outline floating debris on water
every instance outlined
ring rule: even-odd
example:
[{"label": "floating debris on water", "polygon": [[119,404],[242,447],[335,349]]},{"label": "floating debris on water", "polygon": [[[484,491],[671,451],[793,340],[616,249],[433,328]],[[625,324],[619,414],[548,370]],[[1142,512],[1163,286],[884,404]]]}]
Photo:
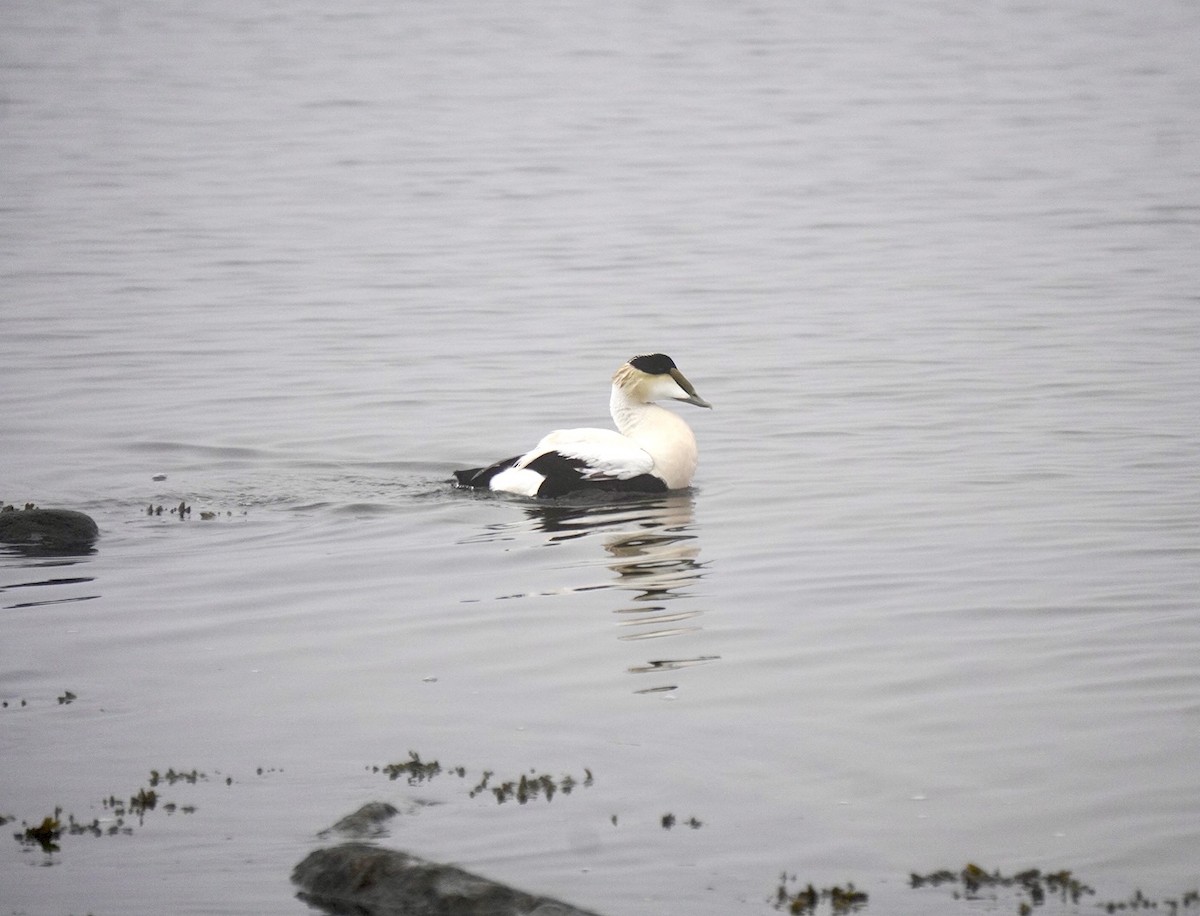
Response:
[{"label": "floating debris on water", "polygon": [[542,796],[549,803],[558,792],[568,796],[578,785],[588,786],[592,785],[593,779],[591,771],[585,768],[585,775],[582,781],[568,774],[556,780],[553,776],[531,769],[529,773],[505,781],[491,787],[489,783],[494,771],[484,771],[481,781],[469,791],[469,797],[473,798],[489,788],[500,805],[514,798],[521,805]]},{"label": "floating debris on water", "polygon": [[[491,789],[498,803],[502,804],[514,797],[522,805],[543,794],[547,801],[551,800],[560,787],[549,774],[531,774],[532,778],[523,774],[517,780],[509,780]],[[564,790],[568,795],[574,784],[572,779],[570,786]]]},{"label": "floating debris on water", "polygon": [[393,781],[404,775],[409,786],[414,786],[434,778],[442,772],[441,764],[436,760],[428,762],[422,761],[418,753],[410,750],[408,761],[373,768],[373,772],[383,772]]},{"label": "floating debris on water", "polygon": [[[1094,889],[1081,881],[1068,870],[1048,871],[1033,868],[1007,875],[997,870],[989,871],[974,863],[969,863],[958,871],[943,869],[926,874],[911,873],[909,886],[917,888],[953,885],[953,897],[969,900],[998,899],[1000,889],[1013,889],[1017,895],[1017,916],[1031,916],[1035,908],[1043,906],[1049,898],[1055,897],[1064,903],[1079,904],[1082,898],[1096,894]],[[1153,910],[1175,916],[1181,913],[1200,911],[1200,890],[1193,889],[1177,897],[1155,899],[1145,896],[1139,889],[1127,900],[1098,903],[1096,908],[1108,913],[1136,912],[1142,910]]]},{"label": "floating debris on water", "polygon": [[30,826],[23,823],[24,831],[13,835],[18,841],[28,846],[37,845],[46,853],[58,852],[60,848],[57,842],[62,833],[61,817],[61,808],[56,808],[53,815],[46,816],[41,823],[34,826]]},{"label": "floating debris on water", "polygon": [[[1008,876],[997,870],[989,871],[974,863],[969,863],[957,872],[943,869],[923,875],[913,873],[909,876],[911,888],[936,887],[948,884],[960,887],[962,896],[969,900],[987,898],[996,899],[998,889],[1013,888],[1019,896],[1017,910],[1019,916],[1027,916],[1033,908],[1043,905],[1048,897],[1054,896],[1077,905],[1082,897],[1095,894],[1094,890],[1074,877],[1068,869],[1046,873],[1034,867]],[[956,889],[955,896],[961,892]]]},{"label": "floating debris on water", "polygon": [[[661,824],[664,829],[671,829],[677,824],[677,819],[673,813],[667,813],[661,817]],[[704,823],[693,815],[681,823],[693,829],[699,829]]]},{"label": "floating debris on water", "polygon": [[[30,707],[31,701],[34,707],[38,706],[43,700],[48,703],[48,698],[35,697],[32,701],[27,698],[0,700],[0,709],[17,709]],[[79,698],[78,694],[71,690],[65,689],[55,696],[56,705],[61,706],[69,705]]]},{"label": "floating debris on water", "polygon": [[[128,796],[110,795],[99,802],[109,815],[102,824],[100,817],[88,821],[77,820],[74,814],[68,814],[64,823],[62,806],[56,807],[54,814],[31,826],[23,822],[23,830],[13,835],[16,840],[26,846],[38,846],[46,853],[60,852],[58,840],[65,833],[70,836],[89,835],[95,837],[133,834],[133,829],[125,819],[137,816],[139,826],[143,826],[149,812],[161,811],[168,815],[195,813],[197,807],[164,800],[159,791],[161,785],[173,786],[181,782],[192,784],[208,779],[205,774],[195,769],[188,771],[177,771],[172,768],[163,773],[158,770],[151,770],[149,784]],[[0,824],[16,819],[12,817],[0,817]]]},{"label": "floating debris on water", "polygon": [[1165,898],[1157,900],[1146,897],[1139,888],[1127,901],[1111,901],[1098,905],[1106,912],[1111,914],[1144,910],[1160,910],[1172,916],[1176,916],[1181,912],[1195,909],[1200,911],[1200,890],[1193,889],[1175,898]]},{"label": "floating debris on water", "polygon": [[129,809],[141,818],[147,811],[154,810],[158,802],[158,793],[153,789],[140,788],[135,796],[131,796],[129,804]]},{"label": "floating debris on water", "polygon": [[788,876],[786,872],[781,874],[774,898],[774,908],[793,914],[815,914],[822,902],[828,902],[831,914],[845,914],[855,912],[864,907],[868,901],[868,893],[857,889],[851,881],[844,887],[837,885],[818,890],[811,882],[796,890],[790,890],[789,885],[798,885],[797,876]]},{"label": "floating debris on water", "polygon": [[140,827],[144,823],[144,819],[147,812],[155,810],[158,806],[159,796],[155,789],[140,788],[136,794],[130,796],[128,801],[112,795],[102,801],[102,805],[113,813],[118,826],[123,826],[125,817],[132,815],[137,816]]},{"label": "floating debris on water", "polygon": [[[500,805],[514,799],[523,805],[533,799],[543,797],[549,802],[558,792],[568,796],[578,786],[592,786],[593,775],[590,769],[585,768],[582,780],[570,774],[557,778],[547,773],[539,773],[536,769],[493,785],[494,770],[483,770],[479,780],[467,793],[472,798],[489,790]],[[417,752],[410,750],[408,760],[381,766],[376,765],[369,768],[372,772],[386,773],[390,779],[395,780],[403,776],[409,786],[419,785],[445,773],[466,779],[468,769],[461,765],[444,769],[438,760],[424,761]]]},{"label": "floating debris on water", "polygon": [[150,787],[156,787],[163,782],[172,786],[178,782],[185,782],[195,785],[198,781],[207,780],[207,775],[195,769],[188,772],[179,772],[170,767],[165,774],[155,770],[150,771]]},{"label": "floating debris on water", "polygon": [[[181,520],[190,519],[193,507],[186,504],[186,501],[181,501],[178,506],[173,507],[168,510],[168,514],[176,516]],[[147,504],[146,515],[151,517],[162,516],[164,512],[164,505],[152,503]],[[222,513],[218,510],[200,510],[199,515],[200,519],[207,521],[221,517]],[[230,509],[224,512],[225,517],[232,517],[233,513]]]}]

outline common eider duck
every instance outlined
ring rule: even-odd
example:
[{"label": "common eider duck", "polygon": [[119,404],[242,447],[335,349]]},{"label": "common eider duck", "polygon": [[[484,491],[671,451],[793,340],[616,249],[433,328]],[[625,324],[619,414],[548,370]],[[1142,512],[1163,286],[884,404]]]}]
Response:
[{"label": "common eider duck", "polygon": [[658,353],[636,356],[620,367],[612,378],[610,412],[618,431],[595,428],[560,429],[547,434],[531,451],[484,467],[454,471],[458,488],[487,489],[532,497],[556,497],[580,491],[664,492],[690,487],[699,456],[694,434],[682,418],[653,402],[660,399],[671,399],[710,409],[669,356]]}]

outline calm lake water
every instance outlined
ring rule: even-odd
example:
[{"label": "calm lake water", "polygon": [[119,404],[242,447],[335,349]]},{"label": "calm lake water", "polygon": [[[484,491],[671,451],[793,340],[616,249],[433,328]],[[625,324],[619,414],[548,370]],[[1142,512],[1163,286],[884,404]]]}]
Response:
[{"label": "calm lake water", "polygon": [[[0,811],[0,909],[5,914],[304,914],[288,875],[330,823],[373,798],[405,808],[383,843],[617,916],[767,914],[782,872],[820,887],[850,881],[870,894],[867,913],[1016,912],[1017,899],[955,901],[951,888],[910,890],[907,875],[947,867],[1071,869],[1098,893],[1066,911],[1095,912],[1096,900],[1178,896],[1200,881],[1200,7],[1189,0],[1028,3],[608,3],[52,3],[12,0],[0,39],[0,499],[86,510],[103,530],[93,554],[62,559],[0,552]],[[517,453],[555,426],[607,425],[608,376],[630,355],[667,351],[716,410],[681,408],[700,439],[701,465],[693,492],[612,505],[546,505],[452,492],[449,471]],[[172,768],[198,778],[157,784],[158,804],[114,836],[64,835],[52,855],[8,838],[56,811],[108,832],[122,803]],[[575,790],[521,804],[476,789],[490,770],[490,788],[524,774],[576,779]],[[413,753],[444,771],[414,785],[376,771]]]}]

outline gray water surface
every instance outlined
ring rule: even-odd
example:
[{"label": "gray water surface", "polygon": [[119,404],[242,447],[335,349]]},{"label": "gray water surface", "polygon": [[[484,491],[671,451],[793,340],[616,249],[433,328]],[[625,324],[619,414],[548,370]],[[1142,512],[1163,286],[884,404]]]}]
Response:
[{"label": "gray water surface", "polygon": [[[782,871],[820,886],[854,881],[875,913],[1015,912],[1016,897],[974,903],[906,886],[909,872],[961,867],[1070,869],[1099,892],[1069,912],[1133,894],[1174,897],[1200,882],[1200,118],[1200,8],[1189,2],[938,3],[550,4],[15,3],[5,5],[0,54],[0,499],[87,510],[104,532],[94,554],[53,558],[0,553],[0,810],[10,834],[55,812],[115,827],[112,807],[170,768],[206,777],[157,787],[164,803],[114,836],[64,835],[59,852],[0,843],[0,901],[6,914],[303,913],[287,875],[330,823],[372,798],[405,807],[385,843],[613,915],[767,913]],[[518,453],[555,426],[606,425],[608,376],[630,355],[667,351],[716,410],[680,409],[699,437],[702,462],[693,491],[609,506],[535,504],[450,491],[450,471]],[[571,793],[502,804],[479,784],[483,773],[578,779]],[[413,751],[447,770],[414,786],[376,771]]]}]

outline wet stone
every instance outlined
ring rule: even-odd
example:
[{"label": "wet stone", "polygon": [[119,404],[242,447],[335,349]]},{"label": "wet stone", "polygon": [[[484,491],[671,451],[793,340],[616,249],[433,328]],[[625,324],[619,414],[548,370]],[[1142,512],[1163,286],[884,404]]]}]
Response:
[{"label": "wet stone", "polygon": [[430,862],[400,851],[384,849],[364,843],[352,842],[311,852],[293,871],[292,881],[301,888],[298,896],[311,906],[332,913],[354,913],[360,916],[599,916],[554,899],[529,894],[456,867]]},{"label": "wet stone", "polygon": [[17,546],[34,553],[54,553],[90,549],[99,536],[99,530],[94,520],[84,513],[73,510],[59,509],[41,509],[29,506],[23,509],[6,506],[0,512],[0,543]]}]

